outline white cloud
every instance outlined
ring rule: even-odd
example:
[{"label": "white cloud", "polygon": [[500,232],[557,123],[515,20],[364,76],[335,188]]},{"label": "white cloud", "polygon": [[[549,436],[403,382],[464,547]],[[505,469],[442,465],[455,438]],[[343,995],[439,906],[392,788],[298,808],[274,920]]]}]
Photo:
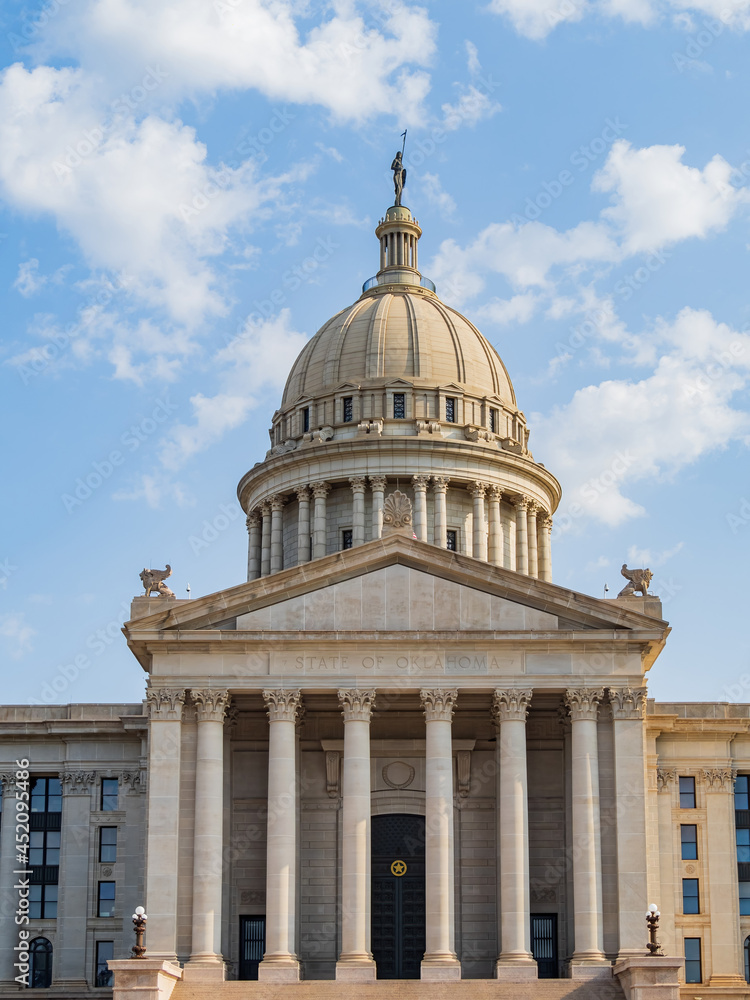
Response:
[{"label": "white cloud", "polygon": [[43,287],[47,278],[39,273],[39,259],[32,258],[19,264],[19,269],[18,274],[13,286],[23,297],[30,297]]},{"label": "white cloud", "polygon": [[556,27],[566,21],[579,21],[587,10],[588,5],[578,0],[529,0],[491,0],[488,10],[507,18],[519,34],[535,40],[543,39]]},{"label": "white cloud", "polygon": [[576,517],[589,516],[613,526],[644,513],[649,484],[670,477],[708,453],[724,448],[733,441],[750,442],[750,415],[733,406],[734,397],[750,384],[750,337],[716,321],[708,312],[684,308],[671,323],[661,320],[641,338],[653,345],[654,363],[652,374],[640,380],[610,380],[578,390],[569,403],[533,419],[535,456],[541,460],[554,455],[555,470],[566,491],[557,524],[562,530],[576,523]]},{"label": "white cloud", "polygon": [[420,177],[420,192],[427,200],[431,204],[436,207],[440,214],[444,218],[451,218],[454,214],[456,210],[456,204],[452,196],[443,189],[442,184],[438,175],[427,172]]},{"label": "white cloud", "polygon": [[477,316],[502,325],[513,322],[520,324],[526,323],[534,314],[537,304],[537,297],[532,293],[522,293],[514,296],[507,300],[494,299],[477,309]]},{"label": "white cloud", "polygon": [[191,457],[217,441],[228,431],[242,425],[265,391],[281,391],[291,366],[307,341],[306,335],[290,328],[290,311],[284,308],[277,316],[259,323],[248,322],[240,335],[216,354],[215,362],[223,369],[221,376],[221,391],[210,398],[200,393],[190,398],[194,419],[193,424],[181,424],[175,427],[163,444],[160,457],[166,468],[176,469]]},{"label": "white cloud", "polygon": [[473,84],[466,85],[455,84],[459,91],[458,100],[453,104],[445,102],[442,106],[443,118],[441,129],[447,131],[453,131],[464,126],[472,127],[482,120],[489,119],[502,110],[501,104],[493,100],[489,93]]},{"label": "white cloud", "polygon": [[702,170],[681,163],[686,148],[679,146],[653,146],[634,150],[626,140],[618,140],[613,145],[604,167],[593,177],[592,190],[612,193],[614,205],[601,212],[603,217],[612,221],[622,235],[625,253],[651,251],[686,238],[707,236],[710,232],[724,228],[739,208],[748,201],[748,191],[732,187],[732,166],[716,154]]},{"label": "white cloud", "polygon": [[635,545],[631,545],[628,550],[627,564],[631,567],[657,569],[664,565],[672,558],[681,551],[684,546],[684,542],[680,541],[671,548],[660,552],[652,553],[650,549],[642,549]]},{"label": "white cloud", "polygon": [[225,2],[202,0],[78,0],[52,18],[35,50],[36,56],[70,55],[123,91],[135,87],[133,67],[154,67],[166,76],[159,85],[157,99],[166,102],[222,90],[256,89],[273,101],[323,105],[336,119],[361,122],[377,113],[396,112],[418,122],[429,86],[429,75],[419,68],[427,65],[435,53],[436,29],[424,8],[399,4],[388,10],[368,8],[365,16],[358,15],[355,4],[337,4],[331,16],[308,28],[309,9],[295,0]]},{"label": "white cloud", "polygon": [[0,616],[0,636],[4,641],[7,654],[13,659],[19,659],[33,648],[32,637],[36,634],[34,629],[26,622],[25,615],[21,612],[10,612]]},{"label": "white cloud", "polygon": [[467,39],[464,44],[467,57],[467,67],[471,75],[474,76],[478,75],[481,71],[481,65],[478,56],[478,50],[476,45]]}]

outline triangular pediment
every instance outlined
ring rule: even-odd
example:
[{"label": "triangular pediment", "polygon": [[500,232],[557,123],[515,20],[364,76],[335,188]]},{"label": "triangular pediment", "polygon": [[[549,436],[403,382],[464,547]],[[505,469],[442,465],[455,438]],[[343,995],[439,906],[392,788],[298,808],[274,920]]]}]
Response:
[{"label": "triangular pediment", "polygon": [[167,602],[155,612],[126,623],[126,634],[228,629],[240,631],[433,632],[461,631],[538,633],[665,630],[666,623],[615,602],[598,599],[396,534],[191,601]]}]

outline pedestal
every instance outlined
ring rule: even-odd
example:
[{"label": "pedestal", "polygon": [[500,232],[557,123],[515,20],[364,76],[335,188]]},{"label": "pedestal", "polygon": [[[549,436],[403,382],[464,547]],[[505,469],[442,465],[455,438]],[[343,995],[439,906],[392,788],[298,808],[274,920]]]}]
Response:
[{"label": "pedestal", "polygon": [[[678,975],[684,964],[683,958],[668,956],[644,956],[636,958],[628,958],[616,963],[613,970],[614,974],[618,979],[628,1000],[679,1000],[679,982]],[[699,994],[702,988],[696,984],[694,991]]]},{"label": "pedestal", "polygon": [[177,964],[154,958],[112,960],[108,962],[108,967],[114,974],[113,1000],[169,1000],[175,985],[182,977],[182,971]]}]

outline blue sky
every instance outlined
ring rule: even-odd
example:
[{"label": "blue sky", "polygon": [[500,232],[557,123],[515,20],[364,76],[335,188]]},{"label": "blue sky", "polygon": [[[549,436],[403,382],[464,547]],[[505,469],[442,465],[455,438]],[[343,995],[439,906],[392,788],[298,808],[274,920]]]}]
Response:
[{"label": "blue sky", "polygon": [[119,634],[143,566],[172,564],[175,593],[196,597],[243,581],[247,535],[235,498],[236,483],[268,448],[267,429],[293,358],[325,319],[357,298],[362,282],[378,269],[374,226],[392,198],[389,164],[408,126],[406,202],[423,225],[420,264],[443,297],[477,324],[503,356],[532,430],[531,449],[561,480],[564,492],[553,535],[554,582],[597,596],[621,589],[620,564],[651,566],[673,634],[649,678],[651,693],[663,700],[750,700],[750,652],[744,616],[750,513],[747,388],[750,377],[750,305],[747,298],[750,141],[746,109],[750,0],[495,0],[491,3],[266,0],[83,0],[22,4],[2,4],[0,105],[0,282],[4,310],[0,369],[5,473],[0,551],[0,648],[5,702],[138,701],[146,679]]}]

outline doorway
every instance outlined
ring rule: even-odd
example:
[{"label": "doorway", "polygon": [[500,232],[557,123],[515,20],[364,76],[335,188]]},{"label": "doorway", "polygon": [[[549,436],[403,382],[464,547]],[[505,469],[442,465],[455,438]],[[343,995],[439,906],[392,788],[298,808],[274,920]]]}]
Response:
[{"label": "doorway", "polygon": [[377,979],[419,979],[421,962],[425,949],[425,817],[406,814],[390,814],[372,818],[372,949],[377,968]]},{"label": "doorway", "polygon": [[240,916],[240,958],[238,972],[238,979],[243,980],[258,980],[258,967],[263,957],[265,949],[265,916]]},{"label": "doorway", "polygon": [[539,979],[559,978],[557,938],[557,914],[531,914],[531,948],[533,957],[537,962]]}]

